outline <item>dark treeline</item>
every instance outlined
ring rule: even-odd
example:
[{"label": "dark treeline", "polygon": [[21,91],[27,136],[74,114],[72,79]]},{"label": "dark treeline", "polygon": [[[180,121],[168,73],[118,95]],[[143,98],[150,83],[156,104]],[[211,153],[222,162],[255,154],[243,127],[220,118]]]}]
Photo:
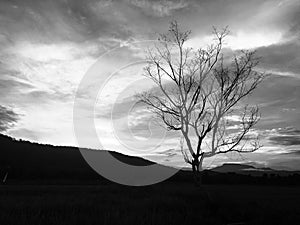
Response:
[{"label": "dark treeline", "polygon": [[[14,183],[55,184],[108,184],[110,182],[96,173],[85,161],[76,147],[58,147],[33,143],[26,141],[19,141],[4,135],[0,135],[0,175],[1,183],[14,184]],[[223,173],[207,170],[202,173],[202,180],[203,184],[242,184],[265,185],[300,185],[300,174],[286,171],[284,176],[278,171],[274,170],[268,173],[262,172],[256,172],[255,176],[248,174],[241,174],[233,172]],[[143,166],[153,163],[141,158],[128,156],[114,152],[110,153],[118,159],[129,164]],[[180,182],[193,183],[193,174],[189,171],[180,171],[175,175],[165,182]]]},{"label": "dark treeline", "polygon": [[[37,183],[41,182],[42,183],[71,183],[102,182],[106,183],[107,181],[95,172],[84,160],[78,148],[74,147],[55,146],[33,143],[21,140],[16,140],[10,137],[0,134],[0,180],[2,181],[8,173],[6,182],[23,182],[28,181]],[[114,152],[109,152],[115,157],[120,160],[133,165],[150,165],[152,162],[137,157],[133,157]],[[93,151],[92,149],[86,149],[86,151]],[[101,156],[102,151],[99,151],[99,155]]]}]

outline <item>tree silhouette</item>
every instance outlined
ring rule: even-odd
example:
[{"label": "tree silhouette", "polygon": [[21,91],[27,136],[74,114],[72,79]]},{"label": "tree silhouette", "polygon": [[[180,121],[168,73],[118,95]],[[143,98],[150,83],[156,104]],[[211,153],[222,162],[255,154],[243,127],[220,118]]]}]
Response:
[{"label": "tree silhouette", "polygon": [[223,51],[224,40],[229,33],[227,28],[220,30],[213,28],[213,42],[208,47],[195,50],[191,48],[185,47],[192,31],[180,31],[177,22],[171,22],[168,33],[160,35],[159,39],[160,43],[153,48],[148,50],[147,54],[148,64],[145,68],[145,76],[154,82],[155,88],[137,95],[138,99],[147,105],[150,110],[158,116],[168,130],[173,130],[182,132],[181,148],[185,161],[190,164],[196,178],[202,169],[203,159],[216,155],[235,151],[241,153],[252,152],[261,147],[256,136],[251,135],[252,128],[260,118],[257,107],[242,106],[242,100],[254,91],[265,76],[254,69],[260,61],[255,55],[255,51],[241,51],[230,60],[224,56]]}]

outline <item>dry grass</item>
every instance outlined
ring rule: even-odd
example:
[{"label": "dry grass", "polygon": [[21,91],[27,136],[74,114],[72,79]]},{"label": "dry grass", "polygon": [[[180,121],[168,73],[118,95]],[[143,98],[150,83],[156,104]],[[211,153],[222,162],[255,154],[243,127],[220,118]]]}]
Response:
[{"label": "dry grass", "polygon": [[300,211],[299,207],[300,191],[298,187],[283,187],[231,186],[218,185],[205,187],[209,194],[210,200],[203,194],[203,190],[189,185],[165,184],[139,188],[126,187],[117,185],[87,186],[0,186],[0,225],[51,225],[63,225],[76,224],[80,225],[107,224],[117,225],[122,224],[159,225],[166,224],[170,225],[199,224],[294,224],[294,221],[300,221]]}]

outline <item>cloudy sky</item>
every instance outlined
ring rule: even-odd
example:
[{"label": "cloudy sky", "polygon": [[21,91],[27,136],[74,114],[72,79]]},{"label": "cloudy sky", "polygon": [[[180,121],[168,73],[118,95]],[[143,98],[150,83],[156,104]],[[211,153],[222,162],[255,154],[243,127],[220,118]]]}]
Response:
[{"label": "cloudy sky", "polygon": [[[77,145],[74,135],[73,122],[73,105],[76,94],[80,102],[81,115],[85,117],[92,94],[99,91],[95,108],[95,125],[103,148],[146,157],[155,160],[178,165],[184,165],[178,146],[179,142],[177,133],[167,133],[158,126],[147,111],[140,107],[135,107],[133,95],[137,92],[144,90],[150,86],[141,76],[143,64],[139,62],[143,55],[128,43],[146,40],[154,40],[158,34],[166,31],[170,21],[177,20],[183,29],[189,29],[193,32],[187,45],[195,48],[203,46],[210,40],[212,26],[223,27],[228,25],[231,32],[226,41],[228,51],[236,51],[240,49],[256,49],[258,54],[262,59],[259,69],[266,71],[270,75],[249,99],[249,103],[258,104],[261,109],[262,119],[255,129],[264,147],[255,153],[245,155],[231,154],[214,157],[205,161],[204,166],[209,167],[225,162],[243,162],[280,169],[300,169],[300,122],[299,118],[300,76],[300,2],[296,0],[173,0],[154,1],[148,0],[85,0],[0,0],[0,132],[15,137],[42,143],[48,143],[56,145]],[[84,88],[77,92],[78,86],[84,75],[95,72],[99,75]],[[98,148],[91,139],[87,147]],[[115,50],[114,55],[107,57],[105,53]],[[120,65],[134,64],[121,69]],[[89,140],[89,133],[86,132],[85,140]]]}]

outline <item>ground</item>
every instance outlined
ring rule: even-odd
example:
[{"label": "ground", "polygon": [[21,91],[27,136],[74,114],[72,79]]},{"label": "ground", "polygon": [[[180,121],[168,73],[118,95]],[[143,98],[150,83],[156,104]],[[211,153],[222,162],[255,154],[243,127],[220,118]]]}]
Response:
[{"label": "ground", "polygon": [[89,185],[84,186],[72,185],[65,186],[49,185],[7,185],[0,186],[0,224],[11,225],[46,225],[51,224],[60,225],[79,224],[77,225],[109,224],[116,225],[121,224],[160,225],[165,224],[169,225],[198,224],[286,224],[295,224],[300,221],[300,189],[296,186],[279,186],[229,185],[203,185],[201,189],[190,184],[164,183],[147,187],[129,187],[111,184],[105,185]]}]

